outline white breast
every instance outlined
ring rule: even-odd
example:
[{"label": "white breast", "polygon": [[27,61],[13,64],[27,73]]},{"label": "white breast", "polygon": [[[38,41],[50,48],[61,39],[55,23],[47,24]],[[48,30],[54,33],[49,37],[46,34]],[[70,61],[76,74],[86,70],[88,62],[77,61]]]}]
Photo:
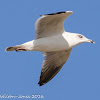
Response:
[{"label": "white breast", "polygon": [[40,51],[45,52],[43,51],[47,52],[54,51],[66,50],[70,48],[68,43],[66,39],[61,35],[56,35],[58,36],[49,37],[41,38],[34,40],[34,48],[36,51]]}]

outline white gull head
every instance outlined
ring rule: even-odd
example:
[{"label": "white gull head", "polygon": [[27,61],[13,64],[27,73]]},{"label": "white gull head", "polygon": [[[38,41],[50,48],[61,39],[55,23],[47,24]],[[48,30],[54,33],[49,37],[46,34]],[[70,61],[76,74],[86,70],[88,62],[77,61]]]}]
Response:
[{"label": "white gull head", "polygon": [[[77,34],[77,33],[70,33],[70,32],[66,32],[66,33],[62,34],[66,41],[66,42],[68,42],[69,45],[69,47],[73,48],[72,47],[78,46],[77,45],[81,44],[81,43],[89,42],[89,43],[95,43],[94,41],[85,37],[84,35],[81,34]],[[67,33],[67,34],[66,34]]]}]

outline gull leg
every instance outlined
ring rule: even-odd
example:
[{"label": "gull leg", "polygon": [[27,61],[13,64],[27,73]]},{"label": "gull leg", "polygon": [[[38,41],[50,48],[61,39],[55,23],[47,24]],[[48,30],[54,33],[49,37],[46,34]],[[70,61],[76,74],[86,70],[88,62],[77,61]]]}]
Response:
[{"label": "gull leg", "polygon": [[22,48],[18,48],[14,51],[25,51],[27,50]]}]

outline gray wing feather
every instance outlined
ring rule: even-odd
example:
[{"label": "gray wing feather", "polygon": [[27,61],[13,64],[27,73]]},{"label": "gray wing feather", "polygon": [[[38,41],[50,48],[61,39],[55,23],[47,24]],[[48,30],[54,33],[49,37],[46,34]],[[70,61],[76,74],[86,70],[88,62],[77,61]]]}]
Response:
[{"label": "gray wing feather", "polygon": [[42,54],[45,56],[45,60],[43,62],[41,73],[39,83],[37,83],[41,86],[51,80],[59,71],[65,63],[67,60],[70,54],[71,50],[70,48],[69,50],[63,51],[52,52],[46,53],[46,52]]},{"label": "gray wing feather", "polygon": [[64,21],[67,17],[73,13],[72,11],[66,11],[67,12],[63,13],[65,12],[61,13],[52,14],[44,15],[36,21],[35,26],[35,34],[36,32],[35,39],[36,39],[44,37],[55,36],[53,35],[62,34],[64,31],[64,26],[63,28]]}]

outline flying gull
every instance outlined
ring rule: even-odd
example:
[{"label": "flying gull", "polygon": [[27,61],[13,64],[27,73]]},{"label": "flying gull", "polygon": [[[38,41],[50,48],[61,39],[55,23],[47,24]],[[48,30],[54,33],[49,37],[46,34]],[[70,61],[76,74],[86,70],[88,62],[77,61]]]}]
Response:
[{"label": "flying gull", "polygon": [[35,25],[35,39],[31,41],[24,43],[23,44],[10,47],[6,48],[6,51],[41,51],[43,53],[44,59],[41,72],[40,79],[38,84],[41,86],[43,85],[52,79],[59,71],[65,63],[70,55],[72,48],[80,44],[85,42],[94,43],[94,41],[90,39],[89,39],[84,36],[80,34],[67,32],[64,29],[63,25],[66,18],[74,12],[70,11],[65,11],[63,12],[59,12],[50,14],[42,15],[41,16],[36,22]]}]

